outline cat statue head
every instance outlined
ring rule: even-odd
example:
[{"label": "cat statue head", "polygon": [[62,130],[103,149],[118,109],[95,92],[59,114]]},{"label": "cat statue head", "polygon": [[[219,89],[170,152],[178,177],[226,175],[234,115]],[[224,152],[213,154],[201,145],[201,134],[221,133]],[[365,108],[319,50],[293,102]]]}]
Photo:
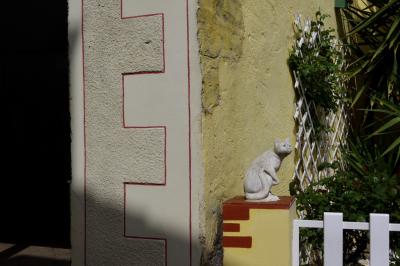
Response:
[{"label": "cat statue head", "polygon": [[292,152],[292,147],[289,141],[289,138],[287,138],[283,141],[279,140],[281,139],[276,139],[274,143],[274,152],[278,155],[282,157],[286,157],[288,155]]}]

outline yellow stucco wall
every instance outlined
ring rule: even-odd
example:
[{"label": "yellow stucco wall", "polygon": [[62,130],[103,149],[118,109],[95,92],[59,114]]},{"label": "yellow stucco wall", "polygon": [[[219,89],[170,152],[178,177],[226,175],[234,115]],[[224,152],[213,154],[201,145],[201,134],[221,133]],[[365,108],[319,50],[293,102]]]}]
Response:
[{"label": "yellow stucco wall", "polygon": [[[291,144],[295,143],[295,126],[293,118],[294,108],[294,92],[287,60],[293,40],[292,22],[296,13],[312,17],[318,9],[331,15],[327,25],[336,25],[333,0],[208,0],[199,0],[198,22],[199,30],[199,40],[203,81],[203,117],[202,121],[205,181],[203,215],[205,256],[213,249],[222,201],[235,195],[243,195],[242,180],[246,169],[254,158],[267,149],[271,148],[275,138],[291,137]],[[288,195],[288,187],[294,168],[294,152],[284,162],[278,174],[282,183],[272,190],[279,195]]]}]

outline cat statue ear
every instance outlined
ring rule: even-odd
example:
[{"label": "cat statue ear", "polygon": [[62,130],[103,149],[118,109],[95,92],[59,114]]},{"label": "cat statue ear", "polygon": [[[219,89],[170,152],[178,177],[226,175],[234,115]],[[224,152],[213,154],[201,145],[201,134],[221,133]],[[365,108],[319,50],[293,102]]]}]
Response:
[{"label": "cat statue ear", "polygon": [[281,140],[278,138],[276,138],[274,142],[274,144],[275,146],[280,143],[281,143]]}]

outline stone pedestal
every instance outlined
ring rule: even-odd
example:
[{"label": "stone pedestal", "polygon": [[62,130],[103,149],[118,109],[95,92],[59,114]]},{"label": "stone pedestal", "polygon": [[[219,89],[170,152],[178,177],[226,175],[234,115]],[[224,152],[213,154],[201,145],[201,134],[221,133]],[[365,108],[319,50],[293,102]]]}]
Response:
[{"label": "stone pedestal", "polygon": [[251,266],[287,266],[291,265],[291,249],[292,227],[292,220],[296,218],[296,211],[293,197],[285,196],[280,196],[280,200],[273,202],[261,202],[247,201],[242,197],[235,197],[223,203],[223,230],[224,266],[242,266],[246,265]]}]

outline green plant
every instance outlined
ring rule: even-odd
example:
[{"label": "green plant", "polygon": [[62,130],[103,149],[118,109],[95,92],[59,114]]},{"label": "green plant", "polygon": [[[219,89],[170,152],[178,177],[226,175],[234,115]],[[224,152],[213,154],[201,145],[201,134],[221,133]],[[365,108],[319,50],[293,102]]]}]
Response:
[{"label": "green plant", "polygon": [[387,137],[385,136],[389,135],[389,143],[386,149],[381,155],[384,156],[393,152],[396,154],[396,164],[400,163],[399,162],[400,156],[400,106],[383,99],[375,99],[378,103],[378,108],[369,111],[374,112],[385,115],[380,123],[380,127],[367,137],[370,138],[380,136]]},{"label": "green plant", "polygon": [[337,111],[337,101],[342,98],[343,92],[343,85],[344,78],[342,70],[344,66],[344,52],[342,46],[333,34],[334,30],[330,28],[324,29],[324,21],[327,16],[317,12],[314,20],[306,20],[302,23],[300,14],[296,17],[295,26],[295,44],[294,44],[288,60],[289,67],[298,74],[303,86],[307,100],[314,103],[317,107],[321,107],[326,112]]},{"label": "green plant", "polygon": [[[358,113],[363,112],[362,122],[353,120],[353,129],[357,134],[366,136],[368,140],[376,144],[385,147],[381,155],[384,158],[395,156],[395,171],[400,174],[400,136],[400,72],[399,65],[400,55],[398,51],[400,46],[400,0],[361,0],[362,6],[350,5],[347,9],[343,9],[347,21],[350,27],[350,31],[347,35],[350,39],[351,58],[352,62],[349,67],[350,77],[354,78],[358,83],[353,92],[353,106],[357,104],[358,109],[354,109],[355,117],[361,117]],[[357,122],[361,127],[356,127]]]},{"label": "green plant", "polygon": [[[291,194],[297,197],[297,211],[306,219],[323,219],[323,212],[342,212],[346,221],[368,221],[370,213],[390,213],[392,222],[400,222],[400,177],[393,171],[395,162],[394,156],[387,158],[382,157],[383,152],[379,146],[370,141],[366,141],[354,136],[352,140],[344,150],[344,159],[346,166],[344,170],[335,169],[335,174],[330,177],[311,183],[309,187],[302,191],[298,182],[294,180],[290,185]],[[358,265],[358,260],[364,258],[368,240],[368,234],[364,231],[347,230],[344,234],[344,265]],[[307,247],[312,256],[312,261],[307,262],[307,265],[321,265],[323,244],[322,240],[323,236],[321,231],[315,230],[302,230],[301,235],[302,246],[306,247],[301,254],[305,256]],[[400,247],[399,237],[396,235],[391,238],[391,249],[398,252]],[[394,256],[391,260],[392,263],[400,263]]]},{"label": "green plant", "polygon": [[[298,180],[293,180],[290,186],[291,194],[296,196],[298,213],[305,219],[322,219],[324,211],[342,212],[346,221],[368,221],[370,213],[378,212],[391,214],[391,222],[400,223],[400,75],[398,64],[400,57],[398,51],[400,44],[400,0],[361,0],[366,6],[362,8],[352,5],[343,10],[351,29],[347,36],[351,38],[348,46],[351,50],[350,57],[349,77],[357,81],[357,86],[350,92],[353,99],[353,125],[349,128],[351,135],[348,139],[348,143],[342,147],[341,169],[337,168],[338,162],[331,164],[325,163],[320,166],[320,171],[327,167],[332,168],[333,174],[325,179],[312,182],[306,189],[302,189]],[[344,232],[344,265],[359,265],[358,260],[364,258],[369,238],[366,232],[349,230]],[[309,265],[322,265],[323,232],[316,230],[301,230],[302,256],[310,259],[302,261]],[[301,77],[300,70],[308,76],[312,65],[310,60],[295,58],[303,51],[298,49],[289,61]],[[390,239],[390,246],[392,251],[391,264],[400,265],[400,237],[394,234]],[[307,95],[317,104],[320,99],[325,100],[329,97],[316,97],[312,93]],[[338,80],[346,78],[339,72],[343,70],[343,66],[338,68]],[[295,66],[297,62],[302,63],[306,62],[307,67]],[[363,120],[357,121],[361,112],[365,114]],[[340,90],[334,91],[339,93],[338,101],[343,100],[340,96]],[[343,80],[337,84],[343,84]]]},{"label": "green plant", "polygon": [[351,28],[349,33],[352,62],[349,68],[350,76],[358,79],[359,84],[355,89],[353,97],[353,105],[361,98],[368,98],[372,95],[389,100],[394,103],[400,103],[400,77],[398,64],[400,55],[398,51],[400,44],[400,0],[364,0],[362,8],[352,5],[343,10],[347,21]]}]

